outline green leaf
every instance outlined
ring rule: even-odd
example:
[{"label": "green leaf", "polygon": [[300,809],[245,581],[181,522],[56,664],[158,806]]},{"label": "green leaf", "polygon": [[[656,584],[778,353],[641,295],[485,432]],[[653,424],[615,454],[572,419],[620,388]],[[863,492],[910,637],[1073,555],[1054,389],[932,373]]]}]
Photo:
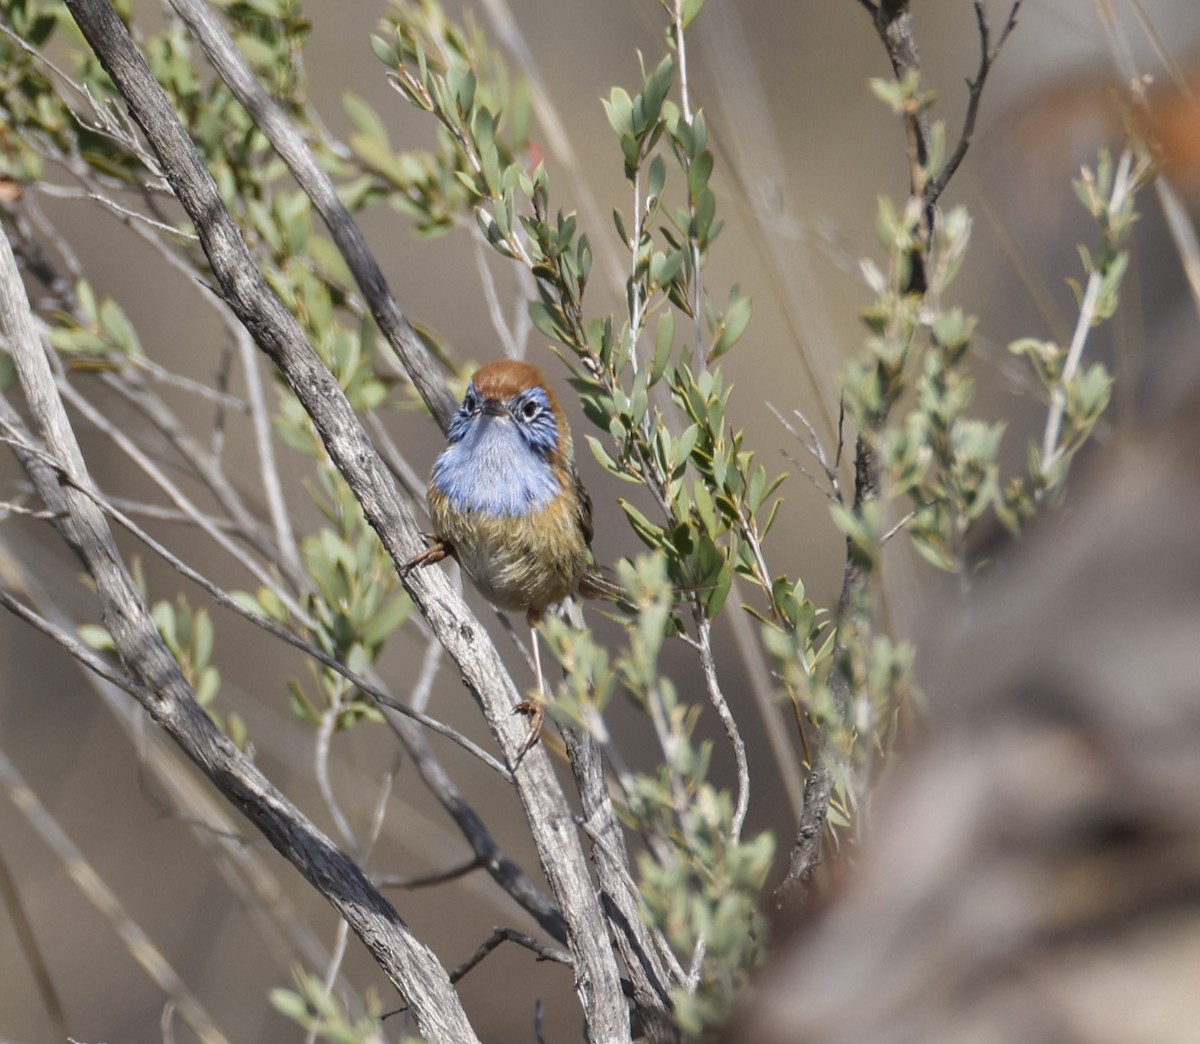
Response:
[{"label": "green leaf", "polygon": [[368,102],[352,92],[345,92],[342,99],[344,108],[354,127],[360,134],[376,142],[387,145],[389,139],[384,123]]},{"label": "green leaf", "polygon": [[211,618],[206,610],[200,609],[193,614],[191,625],[191,638],[192,660],[194,666],[199,668],[208,664],[211,656],[213,646],[214,632]]},{"label": "green leaf", "polygon": [[410,599],[405,595],[398,595],[390,600],[380,611],[376,612],[362,632],[362,642],[373,650],[379,646],[402,625],[411,613],[413,605]]},{"label": "green leaf", "polygon": [[378,59],[390,68],[396,68],[399,63],[399,58],[391,42],[376,34],[371,34],[370,43],[372,50]]},{"label": "green leaf", "polygon": [[697,442],[700,432],[699,426],[693,423],[688,426],[675,442],[673,448],[672,462],[677,469],[684,466],[689,458]]},{"label": "green leaf", "polygon": [[91,648],[99,652],[116,652],[116,646],[111,634],[105,626],[94,624],[82,624],[77,628],[80,639]]},{"label": "green leaf", "polygon": [[698,198],[700,192],[706,187],[711,176],[714,164],[713,156],[710,151],[705,150],[691,162],[687,172],[687,185],[690,198],[694,201]]},{"label": "green leaf", "polygon": [[141,349],[136,333],[119,305],[111,299],[106,299],[101,306],[99,317],[101,327],[105,335],[117,347],[129,354],[141,354]]},{"label": "green leaf", "polygon": [[711,238],[710,233],[715,212],[716,202],[715,196],[709,189],[705,188],[700,193],[695,206],[695,213],[689,224],[690,235],[703,247]]},{"label": "green leaf", "polygon": [[624,217],[620,210],[614,209],[613,213],[614,223],[623,244],[633,250],[633,245],[626,228]]},{"label": "green leaf", "polygon": [[611,474],[627,481],[636,483],[640,481],[629,474],[609,453],[603,443],[592,435],[586,433],[584,436],[596,460]]},{"label": "green leaf", "polygon": [[77,284],[76,289],[79,311],[84,320],[91,324],[97,322],[97,304],[94,292],[90,284],[85,280],[79,280]]},{"label": "green leaf", "polygon": [[665,252],[655,252],[651,259],[650,272],[652,283],[661,286],[671,283],[676,280],[684,265],[684,253],[680,250],[671,249]]},{"label": "green leaf", "polygon": [[174,653],[179,649],[177,634],[175,608],[168,602],[162,601],[157,603],[152,607],[151,614],[162,639]]},{"label": "green leaf", "polygon": [[528,312],[531,320],[536,328],[546,336],[554,340],[565,343],[567,339],[565,332],[560,325],[557,316],[545,305],[537,301],[531,301],[528,305]]},{"label": "green leaf", "polygon": [[199,678],[195,686],[196,699],[199,704],[206,707],[213,701],[220,687],[220,673],[215,667],[208,667],[199,673]]},{"label": "green leaf", "polygon": [[632,114],[633,106],[632,100],[626,91],[619,87],[613,87],[608,100],[602,100],[610,126],[620,137],[631,136],[633,132]]},{"label": "green leaf", "polygon": [[647,186],[648,198],[660,200],[665,183],[665,164],[661,155],[655,155],[651,161]]},{"label": "green leaf", "polygon": [[705,612],[708,619],[712,619],[717,616],[728,598],[734,574],[732,569],[727,562],[722,565],[704,599]]},{"label": "green leaf", "polygon": [[674,311],[668,310],[661,315],[656,328],[654,353],[652,361],[649,381],[650,385],[656,384],[663,376],[670,361],[674,338]]},{"label": "green leaf", "polygon": [[269,991],[270,1002],[280,1013],[307,1028],[311,1019],[309,1006],[303,997],[293,991],[280,988],[276,988]]},{"label": "green leaf", "polygon": [[[745,332],[751,317],[752,302],[750,297],[737,297],[729,306],[720,323],[718,335],[708,356],[710,362],[718,358],[732,348]],[[737,292],[735,287],[730,296]]]},{"label": "green leaf", "polygon": [[618,502],[638,537],[653,550],[664,549],[668,543],[665,532],[662,527],[650,522],[640,511],[627,501],[619,498]]},{"label": "green leaf", "polygon": [[663,103],[670,89],[673,78],[675,65],[674,58],[670,55],[666,55],[655,70],[647,79],[641,97],[644,104],[644,127],[655,125],[659,122]]}]

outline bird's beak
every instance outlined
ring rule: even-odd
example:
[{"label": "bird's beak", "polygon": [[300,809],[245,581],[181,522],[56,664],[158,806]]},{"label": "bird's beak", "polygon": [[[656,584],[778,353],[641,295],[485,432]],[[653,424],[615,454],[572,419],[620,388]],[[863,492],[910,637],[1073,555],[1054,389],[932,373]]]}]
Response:
[{"label": "bird's beak", "polygon": [[490,398],[486,398],[482,401],[481,408],[482,416],[499,417],[507,416],[507,411],[503,403],[496,399]]}]

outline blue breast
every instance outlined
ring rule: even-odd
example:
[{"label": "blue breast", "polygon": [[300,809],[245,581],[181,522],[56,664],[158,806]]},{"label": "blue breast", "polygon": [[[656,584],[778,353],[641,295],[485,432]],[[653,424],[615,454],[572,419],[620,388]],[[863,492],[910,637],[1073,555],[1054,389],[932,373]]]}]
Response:
[{"label": "blue breast", "polygon": [[544,456],[526,442],[512,420],[506,417],[479,416],[470,424],[460,440],[449,445],[435,462],[431,478],[432,484],[449,499],[451,506],[459,511],[478,511],[493,515],[519,517],[545,509],[559,492],[559,483],[551,466]]}]

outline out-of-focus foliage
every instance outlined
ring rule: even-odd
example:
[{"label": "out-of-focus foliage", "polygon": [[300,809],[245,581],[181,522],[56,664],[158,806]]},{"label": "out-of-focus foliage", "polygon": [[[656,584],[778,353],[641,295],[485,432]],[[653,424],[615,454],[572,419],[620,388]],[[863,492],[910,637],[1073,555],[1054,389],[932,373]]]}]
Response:
[{"label": "out-of-focus foliage", "polygon": [[[631,487],[620,507],[649,554],[617,568],[630,602],[622,645],[607,649],[591,631],[551,618],[543,630],[564,670],[553,710],[563,721],[589,730],[609,754],[621,817],[643,844],[635,863],[643,911],[679,970],[670,995],[683,1034],[698,1040],[724,1017],[764,951],[763,887],[777,846],[773,836],[742,837],[750,774],[740,760],[735,790],[709,780],[711,746],[694,738],[707,697],[740,750],[713,653],[712,626],[722,613],[752,613],[780,700],[795,711],[798,747],[829,749],[837,758],[831,825],[850,826],[895,735],[899,710],[912,699],[913,648],[886,631],[864,587],[849,605],[818,607],[793,569],[776,562],[768,539],[785,506],[780,475],[757,461],[738,423],[750,410],[720,369],[726,353],[766,351],[753,341],[751,296],[738,286],[713,287],[705,268],[723,230],[708,123],[681,74],[687,29],[703,0],[668,4],[664,47],[631,86],[614,86],[603,103],[628,191],[609,228],[584,228],[542,159],[529,91],[471,19],[456,24],[435,0],[394,0],[371,43],[397,91],[437,127],[433,148],[395,152],[386,115],[353,95],[344,104],[353,129],[347,145],[334,141],[309,106],[303,62],[309,24],[294,0],[241,0],[220,4],[244,56],[308,139],[351,210],[367,213],[384,204],[409,217],[417,235],[473,234],[515,265],[529,288],[528,319],[554,346],[593,431],[582,436],[602,469]],[[1048,399],[1047,431],[1024,476],[1000,473],[1002,424],[972,416],[974,318],[950,299],[953,281],[969,248],[971,220],[965,209],[928,210],[921,193],[946,160],[946,131],[936,122],[909,200],[878,202],[880,257],[861,263],[871,293],[864,350],[842,375],[843,405],[855,441],[877,461],[879,496],[845,498],[838,477],[850,454],[816,452],[831,481],[832,521],[845,535],[850,566],[870,575],[887,540],[902,534],[937,568],[968,574],[971,534],[991,514],[1016,531],[1064,485],[1070,463],[1108,403],[1111,379],[1102,366],[1081,361],[1088,331],[1116,309],[1135,191],[1148,170],[1140,151],[1104,158],[1079,182],[1079,196],[1100,227],[1100,246],[1084,253],[1076,337],[1065,347],[1031,337],[1012,344],[1040,380]],[[181,25],[168,18],[160,32],[141,34],[139,45],[199,150],[272,287],[295,315],[357,411],[418,401],[378,357],[375,328],[308,199],[219,77],[198,75],[194,44]],[[203,280],[207,262],[186,229],[170,237],[167,191],[102,68],[86,52],[62,6],[42,0],[2,0],[2,18],[24,45],[0,34],[0,178],[17,193],[53,167],[69,171],[89,192],[141,194],[174,260]],[[238,595],[245,607],[297,633],[360,675],[369,671],[412,610],[384,553],[296,399],[279,384],[276,432],[309,465],[309,494],[325,520],[301,539],[298,574]],[[120,376],[136,371],[146,352],[123,308],[81,280],[58,289],[46,339],[66,367]],[[240,745],[249,740],[240,716],[215,709],[219,651],[208,612],[178,598],[155,602],[157,627],[211,713]],[[371,701],[332,670],[312,665],[279,689],[302,721],[339,730],[380,716]],[[317,980],[301,974],[298,991],[274,991],[274,1006],[317,1037],[332,1041],[375,1041],[378,1011],[352,1022]],[[612,698],[628,699],[654,732],[663,758],[651,767],[627,767],[603,719]],[[623,308],[599,312],[588,297],[595,239],[615,233],[627,264]],[[705,693],[680,692],[659,662],[664,643],[679,639],[696,651],[708,685]],[[934,96],[909,76],[873,85],[877,95],[905,120],[933,112]],[[73,84],[61,83],[41,53],[52,41]],[[93,625],[84,634],[96,648],[112,648],[106,631]],[[749,593],[745,607],[728,604],[736,577]]]}]

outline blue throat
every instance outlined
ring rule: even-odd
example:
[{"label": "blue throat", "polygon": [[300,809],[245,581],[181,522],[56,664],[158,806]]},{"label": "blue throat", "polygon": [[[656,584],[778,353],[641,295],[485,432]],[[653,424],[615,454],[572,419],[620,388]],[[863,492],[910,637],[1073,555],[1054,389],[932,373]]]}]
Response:
[{"label": "blue throat", "polygon": [[560,491],[558,480],[544,453],[530,445],[511,419],[504,417],[479,416],[461,427],[462,435],[445,449],[434,464],[431,479],[433,486],[447,496],[452,507],[459,511],[477,511],[492,515],[519,517],[545,509]]}]

